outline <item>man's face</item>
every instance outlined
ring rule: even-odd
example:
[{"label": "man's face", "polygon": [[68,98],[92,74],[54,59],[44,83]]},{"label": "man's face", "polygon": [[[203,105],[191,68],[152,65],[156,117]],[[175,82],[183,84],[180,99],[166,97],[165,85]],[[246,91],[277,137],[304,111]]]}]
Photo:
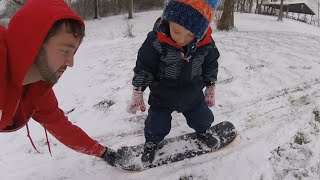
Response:
[{"label": "man's face", "polygon": [[173,22],[169,22],[170,34],[172,38],[179,46],[183,47],[190,43],[194,40],[195,36],[194,34],[182,26],[178,24]]},{"label": "man's face", "polygon": [[43,44],[35,60],[35,64],[39,71],[41,76],[41,79],[53,85],[57,83],[58,80],[62,75],[67,68],[68,67],[72,67],[74,62],[74,54],[80,43],[81,39],[80,37],[76,38],[74,36],[72,33],[67,32],[66,26],[64,23],[58,31],[57,34],[50,38],[47,42]]}]

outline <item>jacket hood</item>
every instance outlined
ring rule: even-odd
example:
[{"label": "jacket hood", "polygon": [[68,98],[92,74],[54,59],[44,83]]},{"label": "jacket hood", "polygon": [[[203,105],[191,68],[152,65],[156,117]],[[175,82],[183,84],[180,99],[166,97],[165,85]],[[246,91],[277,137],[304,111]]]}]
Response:
[{"label": "jacket hood", "polygon": [[[168,21],[161,18],[161,17],[156,20],[156,21],[153,28],[153,31],[156,31],[158,35],[158,38],[160,42],[164,42],[173,46],[177,48],[178,49],[184,49],[175,42],[173,40],[170,34],[169,23]],[[199,47],[212,43],[211,36],[212,32],[213,32],[211,27],[209,26],[207,31],[202,39],[195,38],[194,41],[193,41],[186,46],[187,48],[187,53],[190,55],[192,55],[197,49]]]},{"label": "jacket hood", "polygon": [[9,80],[12,85],[19,89],[22,88],[22,83],[27,72],[30,67],[33,63],[44,40],[47,34],[55,22],[62,19],[72,19],[76,20],[80,22],[84,25],[84,23],[82,19],[70,9],[68,5],[62,0],[28,0],[24,6],[16,13],[9,23],[7,31],[8,59]]},{"label": "jacket hood", "polygon": [[3,106],[4,108],[4,102],[6,86],[6,73],[7,69],[6,68],[7,58],[7,54],[6,37],[6,28],[0,25],[0,119],[1,121],[2,111],[1,113]]}]

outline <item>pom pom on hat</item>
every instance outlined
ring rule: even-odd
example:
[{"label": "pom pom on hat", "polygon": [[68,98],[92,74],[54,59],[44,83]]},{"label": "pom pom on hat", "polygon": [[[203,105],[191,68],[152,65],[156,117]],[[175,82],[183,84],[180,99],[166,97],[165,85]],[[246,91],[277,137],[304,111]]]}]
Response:
[{"label": "pom pom on hat", "polygon": [[216,10],[220,3],[220,0],[204,0],[210,5],[211,5],[212,8]]}]

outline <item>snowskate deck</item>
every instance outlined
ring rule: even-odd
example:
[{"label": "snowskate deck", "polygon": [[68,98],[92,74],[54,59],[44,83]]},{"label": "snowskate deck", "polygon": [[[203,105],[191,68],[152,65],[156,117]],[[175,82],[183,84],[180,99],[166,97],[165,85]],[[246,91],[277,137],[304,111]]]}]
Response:
[{"label": "snowskate deck", "polygon": [[197,139],[195,132],[175,137],[169,138],[164,140],[160,143],[159,148],[156,153],[154,161],[150,164],[143,164],[141,160],[141,156],[143,151],[144,144],[142,144],[135,146],[122,147],[117,150],[121,158],[117,163],[117,166],[125,170],[134,171],[140,171],[155,167],[161,166],[165,164],[181,161],[187,158],[190,158],[204,154],[217,151],[221,149],[229,144],[234,140],[237,135],[236,129],[232,123],[227,121],[225,121],[209,128],[217,132],[216,136],[219,141],[219,143],[217,147],[213,149],[209,148]]}]

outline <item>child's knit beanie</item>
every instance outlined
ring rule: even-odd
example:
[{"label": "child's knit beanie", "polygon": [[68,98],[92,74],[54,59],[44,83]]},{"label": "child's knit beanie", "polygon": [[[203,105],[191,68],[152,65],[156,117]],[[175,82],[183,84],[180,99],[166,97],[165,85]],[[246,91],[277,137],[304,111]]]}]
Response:
[{"label": "child's knit beanie", "polygon": [[166,4],[162,15],[162,19],[169,21],[174,22],[184,27],[190,31],[199,39],[203,38],[209,26],[213,19],[215,9],[218,7],[220,0],[169,0]]}]

